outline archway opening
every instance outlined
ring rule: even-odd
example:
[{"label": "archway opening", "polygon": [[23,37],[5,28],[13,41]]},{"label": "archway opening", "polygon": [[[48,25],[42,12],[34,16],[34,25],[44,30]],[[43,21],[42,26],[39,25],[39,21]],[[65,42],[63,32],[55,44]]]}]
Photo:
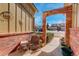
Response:
[{"label": "archway opening", "polygon": [[[56,14],[46,17],[46,26],[47,30],[46,28],[46,33],[50,34],[49,38],[53,39],[53,37],[65,37],[66,24],[66,15],[64,14]],[[49,41],[49,39],[45,40],[48,41]],[[47,36],[48,38],[48,35]]]},{"label": "archway opening", "polygon": [[46,32],[47,27],[46,24],[46,17],[56,14],[66,14],[66,35],[64,36],[66,36],[65,40],[66,38],[65,42],[68,46],[69,45],[69,41],[70,37],[69,38],[70,30],[68,30],[72,27],[71,23],[72,25],[72,6],[73,5],[69,6],[66,7],[53,10],[46,11],[44,12],[42,17],[43,17],[42,21],[43,19],[42,31],[43,31],[42,38],[45,45],[46,43],[46,37],[47,39]]},{"label": "archway opening", "polygon": [[[65,31],[66,21],[66,15],[64,14],[56,14],[46,17],[46,19],[47,31]],[[60,27],[60,29],[57,29],[57,27]]]}]

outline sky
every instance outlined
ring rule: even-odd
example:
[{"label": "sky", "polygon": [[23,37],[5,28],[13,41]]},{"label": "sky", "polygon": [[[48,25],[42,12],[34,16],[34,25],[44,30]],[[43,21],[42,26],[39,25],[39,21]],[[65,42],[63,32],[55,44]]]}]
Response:
[{"label": "sky", "polygon": [[[34,16],[35,18],[35,25],[38,26],[42,26],[42,15],[44,11],[52,10],[64,7],[64,4],[62,3],[36,3],[33,5],[35,5],[38,11],[36,12]],[[65,22],[66,18],[64,14],[56,14],[54,15],[48,16],[46,19],[46,20],[49,25],[54,24],[61,23],[65,23],[66,21]]]}]

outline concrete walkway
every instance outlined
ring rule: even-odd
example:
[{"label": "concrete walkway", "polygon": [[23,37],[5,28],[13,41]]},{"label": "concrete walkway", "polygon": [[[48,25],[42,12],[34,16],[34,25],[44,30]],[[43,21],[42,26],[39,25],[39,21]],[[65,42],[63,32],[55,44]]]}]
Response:
[{"label": "concrete walkway", "polygon": [[60,46],[61,46],[60,41],[61,37],[54,37],[51,42],[47,44],[47,45],[36,52],[32,54],[28,53],[27,55],[27,51],[24,55],[25,56],[62,56],[62,52]]},{"label": "concrete walkway", "polygon": [[61,38],[54,37],[51,42],[47,44],[44,48],[40,49],[42,50],[42,52],[41,54],[38,55],[45,56],[62,56],[62,52],[60,46],[61,48],[60,40]]}]

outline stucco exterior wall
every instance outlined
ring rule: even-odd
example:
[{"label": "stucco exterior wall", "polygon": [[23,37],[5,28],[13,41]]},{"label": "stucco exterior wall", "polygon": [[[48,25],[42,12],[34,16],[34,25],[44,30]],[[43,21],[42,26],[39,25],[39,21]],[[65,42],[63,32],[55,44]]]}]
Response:
[{"label": "stucco exterior wall", "polygon": [[29,28],[28,24],[29,25],[28,19],[29,21],[29,15],[27,15],[28,13],[26,11],[26,32],[30,31],[29,30],[28,26]]},{"label": "stucco exterior wall", "polygon": [[77,24],[76,21],[77,23],[76,19],[77,21],[77,4],[73,4],[72,13],[72,27],[75,28]]},{"label": "stucco exterior wall", "polygon": [[72,21],[72,27],[74,28],[79,27],[79,4],[75,3],[74,5],[73,3],[73,7],[72,18],[73,16]]},{"label": "stucco exterior wall", "polygon": [[22,9],[22,32],[25,32],[25,19],[26,21],[25,16],[25,11],[26,10]]},{"label": "stucco exterior wall", "polygon": [[11,3],[13,4],[10,4],[10,15],[11,13],[10,20],[10,32],[15,32],[15,4]]},{"label": "stucco exterior wall", "polygon": [[[0,33],[5,33],[6,32],[7,34],[8,30],[8,20],[3,18],[3,17],[4,16],[0,15]],[[8,11],[8,4],[0,4],[0,13],[6,11]]]},{"label": "stucco exterior wall", "polygon": [[[34,16],[35,11],[33,10],[33,8],[31,7],[31,5],[28,4],[24,4],[26,7],[23,6],[22,4],[9,3],[9,4],[8,3],[4,3],[4,4],[3,3],[2,4],[0,4],[0,13],[4,11],[9,11],[10,12],[10,19],[5,19],[0,15],[0,33],[14,33],[17,32],[18,33],[18,32],[32,32],[33,29],[32,27],[33,27],[33,21],[34,21],[34,17],[33,16]],[[27,7],[29,7],[27,8]]]},{"label": "stucco exterior wall", "polygon": [[79,4],[77,4],[77,27],[79,27]]},{"label": "stucco exterior wall", "polygon": [[22,23],[21,19],[22,21],[21,16],[21,6],[18,6],[17,4],[17,32],[22,32],[22,24],[20,23]]}]

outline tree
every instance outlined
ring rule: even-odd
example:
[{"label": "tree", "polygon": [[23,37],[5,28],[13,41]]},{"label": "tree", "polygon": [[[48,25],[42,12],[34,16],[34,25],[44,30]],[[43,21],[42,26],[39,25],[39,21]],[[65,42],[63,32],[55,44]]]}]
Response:
[{"label": "tree", "polygon": [[48,30],[49,25],[47,22],[47,28]]}]

